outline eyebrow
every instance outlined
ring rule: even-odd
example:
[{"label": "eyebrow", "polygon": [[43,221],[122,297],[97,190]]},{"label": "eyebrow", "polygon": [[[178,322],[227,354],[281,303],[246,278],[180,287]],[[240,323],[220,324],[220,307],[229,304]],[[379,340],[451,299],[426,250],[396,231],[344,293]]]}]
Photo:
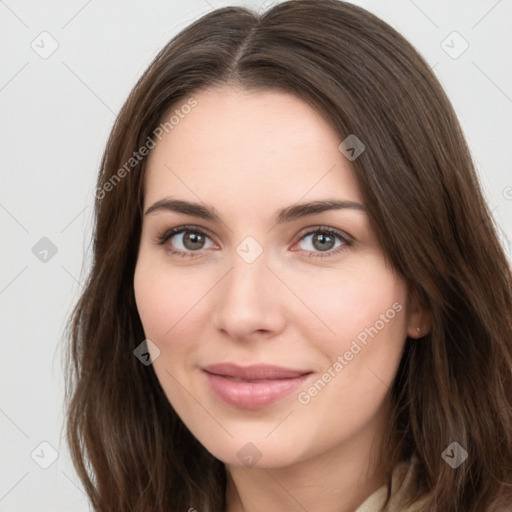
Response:
[{"label": "eyebrow", "polygon": [[[305,217],[319,214],[326,211],[335,210],[352,210],[366,212],[367,208],[358,202],[343,200],[322,200],[292,205],[278,211],[276,215],[276,223],[279,224]],[[166,198],[156,202],[146,210],[145,215],[160,211],[169,211],[197,217],[202,219],[220,222],[220,218],[215,212],[213,207],[197,203]]]}]

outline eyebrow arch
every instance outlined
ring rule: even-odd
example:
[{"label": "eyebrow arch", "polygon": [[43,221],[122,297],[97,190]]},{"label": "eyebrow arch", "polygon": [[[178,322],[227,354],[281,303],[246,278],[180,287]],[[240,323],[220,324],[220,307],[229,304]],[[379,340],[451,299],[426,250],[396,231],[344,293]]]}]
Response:
[{"label": "eyebrow arch", "polygon": [[[321,200],[298,204],[287,207],[278,211],[276,217],[276,223],[280,224],[301,218],[318,214],[326,211],[347,209],[365,212],[368,210],[361,204],[353,201],[337,200]],[[180,200],[175,200],[166,198],[156,202],[146,210],[145,215],[158,211],[171,211],[197,217],[202,219],[220,222],[220,217],[215,213],[214,208],[197,203]]]},{"label": "eyebrow arch", "polygon": [[343,210],[347,209],[365,212],[368,210],[361,204],[353,201],[339,200],[323,200],[321,201],[315,201],[293,205],[279,211],[276,217],[276,223],[278,224],[291,221],[300,218],[317,214],[331,210]]}]

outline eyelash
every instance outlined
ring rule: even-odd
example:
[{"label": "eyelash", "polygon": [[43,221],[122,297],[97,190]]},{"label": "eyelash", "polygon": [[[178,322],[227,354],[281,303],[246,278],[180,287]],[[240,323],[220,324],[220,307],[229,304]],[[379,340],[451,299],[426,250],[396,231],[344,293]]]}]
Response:
[{"label": "eyelash", "polygon": [[[321,226],[304,233],[298,241],[301,241],[308,236],[319,233],[331,235],[341,241],[342,245],[333,250],[323,252],[321,251],[307,251],[310,257],[329,257],[337,254],[353,244],[353,241],[340,231],[326,226]],[[187,225],[173,228],[165,231],[156,237],[154,243],[157,245],[163,245],[175,235],[187,232],[191,232],[200,234],[211,239],[211,237],[202,229],[195,226],[185,226]],[[196,257],[201,256],[200,251],[181,251],[170,248],[165,248],[169,253],[183,257]]]}]

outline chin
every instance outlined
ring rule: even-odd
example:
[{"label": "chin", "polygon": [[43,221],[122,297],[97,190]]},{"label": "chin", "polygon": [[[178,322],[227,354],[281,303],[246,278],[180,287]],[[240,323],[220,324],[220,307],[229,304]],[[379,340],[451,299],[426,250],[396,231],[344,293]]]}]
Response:
[{"label": "chin", "polygon": [[207,431],[196,436],[199,441],[213,456],[230,466],[263,469],[269,469],[289,466],[308,458],[306,447],[313,448],[306,439],[301,439],[300,435],[292,436],[288,433],[274,434],[269,434],[269,429],[265,427],[265,431],[258,432],[254,428],[251,435],[247,430],[240,430],[238,435],[235,431],[231,430],[232,437],[225,433],[222,440],[219,436],[214,440]]}]

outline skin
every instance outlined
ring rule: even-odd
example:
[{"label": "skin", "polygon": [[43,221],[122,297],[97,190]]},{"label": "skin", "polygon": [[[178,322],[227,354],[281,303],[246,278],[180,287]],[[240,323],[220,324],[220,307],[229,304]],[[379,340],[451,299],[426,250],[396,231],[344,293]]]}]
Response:
[{"label": "skin", "polygon": [[[383,428],[388,416],[387,391],[396,373],[407,335],[415,337],[429,329],[427,316],[409,294],[407,285],[388,265],[365,210],[339,209],[275,224],[277,210],[299,203],[320,200],[347,200],[365,205],[351,164],[337,148],[342,140],[316,110],[294,95],[276,91],[248,91],[226,86],[194,93],[198,105],[156,145],[149,155],[144,194],[144,212],[157,201],[168,198],[210,205],[221,220],[215,221],[161,209],[145,215],[134,281],[137,306],[146,336],[161,351],[152,364],[165,394],[181,419],[207,450],[225,463],[228,470],[227,512],[352,511],[385,481],[386,476],[375,464]],[[256,410],[242,410],[220,401],[212,392],[200,367],[227,361],[243,365],[262,363],[313,371],[301,388],[282,400]],[[401,308],[390,321],[306,404],[298,401],[298,393],[306,391],[349,349],[353,340],[367,327],[372,326],[397,302]],[[185,225],[202,228],[208,235],[193,246],[179,233],[161,245],[154,242],[167,229]],[[313,242],[322,226],[338,230],[353,242],[347,245],[335,237],[325,251]],[[249,253],[259,246],[263,252],[250,264],[237,253],[237,248],[248,235],[254,238]],[[255,466],[245,465],[236,454],[250,441],[261,454]],[[184,256],[172,254],[170,249],[188,253]]]}]

